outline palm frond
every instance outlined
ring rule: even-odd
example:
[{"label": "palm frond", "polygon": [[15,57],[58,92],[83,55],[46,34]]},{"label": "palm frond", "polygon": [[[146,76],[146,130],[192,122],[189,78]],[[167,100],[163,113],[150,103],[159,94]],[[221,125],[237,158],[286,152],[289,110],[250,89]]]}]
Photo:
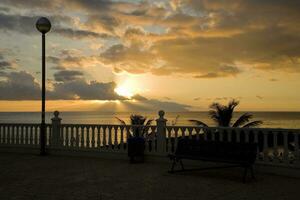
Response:
[{"label": "palm frond", "polygon": [[198,126],[208,127],[209,126],[205,123],[201,121],[197,120],[189,120],[189,121]]},{"label": "palm frond", "polygon": [[150,126],[154,120],[153,119],[149,119],[144,126]]},{"label": "palm frond", "polygon": [[263,124],[263,122],[259,120],[257,121],[253,121],[243,126],[244,127],[256,127],[262,124]]},{"label": "palm frond", "polygon": [[246,113],[244,113],[244,114],[240,116],[232,126],[233,127],[239,127],[248,122],[250,122],[248,121],[252,118],[252,114]]},{"label": "palm frond", "polygon": [[234,110],[235,107],[239,105],[239,101],[238,101],[234,99],[232,99],[228,104],[228,108],[232,110]]},{"label": "palm frond", "polygon": [[134,115],[134,114],[130,116],[131,124],[132,125],[144,125],[144,124],[146,120],[146,118],[144,116],[140,115]]},{"label": "palm frond", "polygon": [[122,125],[126,125],[125,121],[117,117],[115,117]]}]

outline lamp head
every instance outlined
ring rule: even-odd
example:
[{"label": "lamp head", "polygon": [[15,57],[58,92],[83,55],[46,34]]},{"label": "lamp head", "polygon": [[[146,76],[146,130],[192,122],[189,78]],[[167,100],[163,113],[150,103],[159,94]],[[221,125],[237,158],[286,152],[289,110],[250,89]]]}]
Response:
[{"label": "lamp head", "polygon": [[42,17],[38,19],[36,23],[36,27],[38,31],[44,34],[45,34],[50,31],[51,27],[51,24],[49,20],[45,17]]}]

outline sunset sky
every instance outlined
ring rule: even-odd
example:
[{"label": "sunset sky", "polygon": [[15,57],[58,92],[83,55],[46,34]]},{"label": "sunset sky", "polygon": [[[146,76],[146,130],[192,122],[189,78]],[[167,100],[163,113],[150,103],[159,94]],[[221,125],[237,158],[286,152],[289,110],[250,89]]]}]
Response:
[{"label": "sunset sky", "polygon": [[0,111],[40,111],[41,61],[41,36],[34,26],[36,21],[41,15],[49,18],[52,24],[52,29],[47,35],[47,110],[74,111],[120,111],[151,110],[184,111],[207,110],[210,104],[215,101],[224,103],[233,98],[240,100],[239,110],[256,111],[300,111],[300,1],[286,0],[175,0],[168,1],[162,0],[145,1],[128,0],[0,0]]}]

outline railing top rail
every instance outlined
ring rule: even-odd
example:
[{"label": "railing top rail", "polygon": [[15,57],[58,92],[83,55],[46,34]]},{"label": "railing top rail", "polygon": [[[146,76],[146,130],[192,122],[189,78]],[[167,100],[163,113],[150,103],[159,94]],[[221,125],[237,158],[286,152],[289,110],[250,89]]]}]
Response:
[{"label": "railing top rail", "polygon": [[[295,132],[300,133],[300,129],[282,128],[266,128],[262,127],[258,128],[234,127],[205,127],[189,125],[181,126],[175,125],[167,125],[166,128],[171,129],[173,128],[178,129],[183,128],[188,129],[193,128],[197,129],[216,130],[216,129],[221,130],[232,130],[261,131],[267,131],[286,132]],[[151,125],[147,126],[143,125],[133,125],[113,124],[78,124],[69,123],[65,124],[61,124],[61,126],[69,126],[78,127],[82,126],[97,127],[122,127],[126,128],[139,127],[145,127],[154,128],[158,127],[155,125]],[[0,126],[40,126],[40,123],[0,123]],[[51,124],[47,122],[46,126],[51,126]]]},{"label": "railing top rail", "polygon": [[[42,124],[40,123],[0,123],[0,126],[39,126]],[[46,126],[51,126],[51,124],[49,123],[47,123]]]},{"label": "railing top rail", "polygon": [[149,126],[143,125],[131,125],[115,124],[71,124],[67,123],[69,124],[61,124],[61,126],[84,126],[99,127],[99,126],[104,127],[129,127],[127,128],[136,127],[145,127],[154,128],[157,126],[155,125],[147,125]]},{"label": "railing top rail", "polygon": [[202,129],[213,130],[217,129],[226,130],[238,130],[261,131],[274,131],[295,132],[300,132],[300,129],[296,129],[278,128],[262,128],[264,127],[258,128],[240,127],[211,127],[193,126],[176,126],[168,125],[165,127],[170,128],[184,128],[188,129],[191,128]]}]

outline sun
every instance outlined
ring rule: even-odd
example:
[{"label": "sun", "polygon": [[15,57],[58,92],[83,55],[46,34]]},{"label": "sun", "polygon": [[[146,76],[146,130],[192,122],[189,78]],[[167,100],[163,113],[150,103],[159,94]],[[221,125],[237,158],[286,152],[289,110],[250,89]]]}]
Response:
[{"label": "sun", "polygon": [[122,96],[129,98],[132,98],[130,97],[134,96],[134,94],[133,89],[132,89],[129,87],[125,85],[121,85],[117,87],[113,90],[119,95]]}]

